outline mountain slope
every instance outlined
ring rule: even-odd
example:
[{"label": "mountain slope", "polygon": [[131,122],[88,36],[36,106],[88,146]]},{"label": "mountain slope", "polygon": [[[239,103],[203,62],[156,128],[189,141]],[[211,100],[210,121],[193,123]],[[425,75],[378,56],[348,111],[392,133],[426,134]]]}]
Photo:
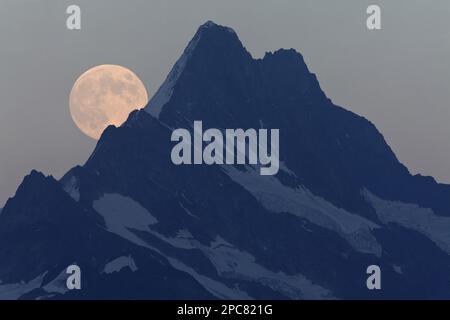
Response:
[{"label": "mountain slope", "polygon": [[[358,212],[371,211],[359,195],[361,188],[366,187],[387,199],[414,202],[433,209],[439,214],[448,216],[450,212],[450,186],[436,184],[432,178],[413,177],[399,161],[376,128],[367,120],[332,104],[322,91],[314,74],[310,73],[301,55],[293,50],[281,50],[266,54],[263,59],[254,60],[241,44],[236,34],[228,28],[209,23],[201,27],[161,89],[170,92],[170,100],[162,106],[160,99],[152,99],[146,110],[155,116],[154,109],[159,110],[158,119],[172,127],[187,126],[186,120],[202,119],[207,127],[226,128],[259,128],[262,124],[268,128],[281,128],[281,145],[284,149],[280,156],[285,163],[302,177],[303,183],[316,193],[327,198],[337,205]],[[177,78],[175,83],[171,77]]]},{"label": "mountain slope", "polygon": [[[233,30],[207,21],[197,32],[161,87],[144,110],[132,112],[123,127],[107,127],[88,162],[71,170],[58,182],[34,172],[23,182],[14,198],[9,200],[0,217],[0,292],[19,292],[16,297],[49,297],[48,283],[57,282],[64,267],[73,262],[80,263],[87,274],[87,287],[79,292],[63,292],[55,297],[154,298],[325,299],[344,298],[449,298],[450,239],[446,227],[449,223],[450,187],[436,183],[432,178],[412,176],[398,160],[377,129],[367,120],[333,104],[321,89],[317,78],[308,69],[301,55],[293,50],[280,50],[256,60],[246,51]],[[280,128],[280,170],[276,176],[260,176],[255,165],[215,165],[175,166],[170,160],[172,130],[176,128],[192,129],[194,120],[202,120],[204,128]],[[382,268],[383,291],[369,291],[366,287],[366,268],[373,263]],[[30,247],[34,254],[27,258]]]}]

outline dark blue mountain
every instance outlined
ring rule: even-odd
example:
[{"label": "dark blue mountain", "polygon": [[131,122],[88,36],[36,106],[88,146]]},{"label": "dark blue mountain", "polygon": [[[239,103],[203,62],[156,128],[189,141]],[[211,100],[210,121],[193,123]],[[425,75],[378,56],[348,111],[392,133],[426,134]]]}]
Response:
[{"label": "dark blue mountain", "polygon": [[[71,170],[59,181],[35,172],[25,178],[14,197],[8,201],[0,216],[0,298],[178,298],[303,299],[450,298],[450,232],[450,187],[437,183],[430,177],[414,176],[401,164],[374,125],[364,118],[333,104],[321,89],[316,76],[309,71],[301,55],[292,49],[268,53],[261,59],[253,59],[231,29],[207,22],[197,32],[159,90],[145,109],[132,112],[122,127],[107,127],[88,162]],[[204,128],[280,128],[280,170],[276,176],[260,176],[256,167],[247,165],[196,165],[176,166],[170,161],[172,129],[192,128],[194,120],[202,120]],[[65,290],[65,268],[74,262],[83,269],[82,291]],[[373,264],[380,266],[382,273],[382,290],[368,290],[366,268]]]}]

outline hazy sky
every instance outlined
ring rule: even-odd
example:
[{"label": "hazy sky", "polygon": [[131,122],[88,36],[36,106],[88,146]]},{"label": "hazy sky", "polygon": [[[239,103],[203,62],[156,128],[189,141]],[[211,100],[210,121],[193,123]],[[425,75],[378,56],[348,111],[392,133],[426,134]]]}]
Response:
[{"label": "hazy sky", "polygon": [[[311,71],[316,73],[323,89],[335,103],[364,116],[375,123],[402,162],[414,173],[432,175],[442,182],[450,182],[450,27],[450,0],[440,0],[219,0],[0,0],[0,206],[13,194],[24,175],[34,168],[59,178],[74,165],[85,163],[96,143],[79,131],[71,119],[68,101],[71,88],[78,76],[90,67],[101,64],[119,64],[131,69],[141,77],[151,97],[162,82],[199,25],[208,20],[232,27],[255,58],[282,47],[296,49],[302,53]],[[368,31],[365,25],[366,9],[372,3],[382,7],[382,31]],[[66,30],[66,7],[73,3],[82,8],[82,31]]]}]

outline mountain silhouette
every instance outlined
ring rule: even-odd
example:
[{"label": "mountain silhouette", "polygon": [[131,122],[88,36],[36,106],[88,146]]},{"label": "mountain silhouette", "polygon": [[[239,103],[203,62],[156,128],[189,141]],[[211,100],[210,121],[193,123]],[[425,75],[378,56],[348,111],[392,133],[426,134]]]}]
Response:
[{"label": "mountain silhouette", "polygon": [[[376,127],[366,119],[333,104],[323,92],[315,75],[310,72],[301,54],[292,49],[268,53],[261,59],[253,59],[233,30],[209,21],[200,27],[158,91],[145,109],[134,111],[120,128],[108,126],[87,162],[72,169],[59,182],[34,171],[24,179],[15,196],[7,202],[0,216],[0,298],[29,298],[68,299],[72,298],[267,299],[359,299],[450,298],[449,280],[450,256],[450,186],[436,183],[432,177],[414,176],[401,164]],[[204,128],[280,128],[280,171],[274,176],[260,176],[256,167],[248,165],[197,165],[175,166],[170,159],[172,130],[176,128],[192,129],[194,120],[202,120]],[[65,285],[65,268],[75,262],[83,271],[83,290],[68,291]],[[381,267],[383,290],[368,290],[366,268],[374,264]]]}]

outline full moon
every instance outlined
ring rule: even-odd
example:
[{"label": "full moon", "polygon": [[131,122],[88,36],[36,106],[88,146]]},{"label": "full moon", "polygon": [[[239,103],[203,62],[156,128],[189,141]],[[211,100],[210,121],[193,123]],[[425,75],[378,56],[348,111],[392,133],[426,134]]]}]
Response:
[{"label": "full moon", "polygon": [[144,107],[148,101],[148,95],[145,86],[136,74],[130,70],[121,66],[115,65],[99,65],[88,70],[77,79],[71,91],[69,101],[71,117],[79,129],[85,134],[93,139],[98,140],[107,126],[112,125],[119,126],[123,124],[131,111]]}]

